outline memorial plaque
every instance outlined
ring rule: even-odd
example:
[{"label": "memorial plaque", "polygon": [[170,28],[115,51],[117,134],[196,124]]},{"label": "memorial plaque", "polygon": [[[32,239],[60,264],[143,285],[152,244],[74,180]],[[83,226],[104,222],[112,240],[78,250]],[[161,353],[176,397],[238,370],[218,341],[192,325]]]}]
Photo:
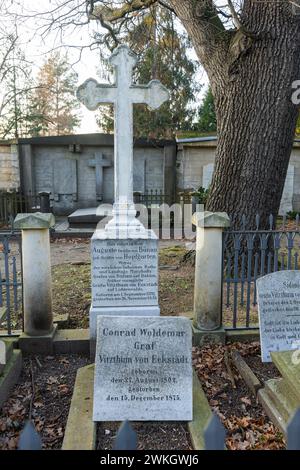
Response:
[{"label": "memorial plaque", "polygon": [[97,343],[95,364],[94,400],[93,421],[147,421],[164,420],[171,421],[192,420],[192,366],[191,357],[192,341],[191,322],[187,318],[179,317],[137,317],[99,316],[97,327]]},{"label": "memorial plaque", "polygon": [[122,239],[118,240],[110,239],[102,240],[96,239],[92,241],[92,301],[93,307],[122,306],[142,306],[157,305],[158,301],[158,263],[157,240],[149,239],[132,240],[130,239]]},{"label": "memorial plaque", "polygon": [[258,305],[259,315],[261,344],[262,358],[262,362],[272,362],[270,352],[277,351],[285,351],[295,349],[299,349],[300,339],[300,271],[279,271],[265,276],[257,280]]}]

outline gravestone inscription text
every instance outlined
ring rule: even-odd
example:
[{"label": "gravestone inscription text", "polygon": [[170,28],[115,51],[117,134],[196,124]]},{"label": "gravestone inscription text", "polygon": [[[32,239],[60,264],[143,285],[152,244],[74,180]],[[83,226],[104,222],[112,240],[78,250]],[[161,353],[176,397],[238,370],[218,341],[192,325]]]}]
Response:
[{"label": "gravestone inscription text", "polygon": [[93,240],[92,247],[92,296],[93,307],[110,306],[156,305],[158,302],[158,290],[157,286],[158,272],[158,265],[157,244],[156,240],[132,240],[128,239],[120,240],[107,239],[105,240]]},{"label": "gravestone inscription text", "polygon": [[181,317],[141,317],[99,316],[97,327],[97,342],[95,362],[94,405],[93,421],[153,420],[192,420],[192,372],[191,353],[192,343],[191,324],[188,319]]},{"label": "gravestone inscription text", "polygon": [[295,349],[300,349],[300,271],[280,271],[265,276],[257,280],[258,304],[260,327],[262,358],[262,362],[271,362],[270,352],[277,351],[285,351]]}]

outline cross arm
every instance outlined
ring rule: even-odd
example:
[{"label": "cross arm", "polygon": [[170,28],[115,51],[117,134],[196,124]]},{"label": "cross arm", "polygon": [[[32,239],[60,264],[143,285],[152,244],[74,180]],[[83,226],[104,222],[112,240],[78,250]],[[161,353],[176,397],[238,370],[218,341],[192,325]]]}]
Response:
[{"label": "cross arm", "polygon": [[133,103],[142,103],[147,104],[150,109],[154,110],[159,108],[165,101],[169,100],[170,96],[169,92],[165,86],[161,84],[160,80],[151,80],[148,85],[130,86],[131,95],[131,99]]},{"label": "cross arm", "polygon": [[100,84],[95,80],[90,78],[85,81],[77,90],[76,94],[79,101],[85,105],[89,110],[96,110],[100,104],[114,103],[116,98],[116,87],[108,84]]}]

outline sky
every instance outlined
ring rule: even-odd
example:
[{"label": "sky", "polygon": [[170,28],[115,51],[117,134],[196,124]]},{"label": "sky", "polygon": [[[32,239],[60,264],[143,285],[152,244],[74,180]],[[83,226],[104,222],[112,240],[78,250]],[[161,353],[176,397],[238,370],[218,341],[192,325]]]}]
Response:
[{"label": "sky", "polygon": [[[72,26],[63,27],[63,31],[51,28],[50,32],[45,33],[49,24],[49,14],[45,17],[42,13],[52,11],[53,18],[57,13],[55,10],[58,4],[62,3],[62,0],[39,0],[34,2],[31,0],[0,0],[0,19],[5,28],[11,28],[11,22],[15,13],[20,46],[26,54],[26,59],[33,63],[33,73],[36,74],[39,68],[45,60],[46,55],[54,49],[63,47],[67,49],[70,62],[72,63],[72,68],[77,72],[79,85],[88,78],[92,77],[97,79],[98,81],[105,82],[103,78],[99,79],[99,68],[100,62],[99,55],[99,51],[94,45],[94,51],[85,46],[80,56],[80,47],[89,45],[92,41],[92,34],[95,30],[100,31],[101,27],[97,22],[93,21],[86,25],[75,28]],[[82,117],[81,124],[77,131],[79,133],[88,133],[99,132],[99,128],[96,123],[94,111],[88,111],[82,104],[80,108],[80,113]],[[76,11],[82,11],[82,17],[85,22],[86,16],[82,6],[84,2],[83,0],[66,0],[66,8],[71,8],[73,13],[75,4]],[[203,84],[207,86],[208,80],[202,68],[197,77]],[[2,15],[6,8],[1,8],[2,5],[8,5],[9,15]],[[200,100],[206,87],[202,87],[199,97]],[[195,51],[191,51],[191,58],[196,59]]]}]

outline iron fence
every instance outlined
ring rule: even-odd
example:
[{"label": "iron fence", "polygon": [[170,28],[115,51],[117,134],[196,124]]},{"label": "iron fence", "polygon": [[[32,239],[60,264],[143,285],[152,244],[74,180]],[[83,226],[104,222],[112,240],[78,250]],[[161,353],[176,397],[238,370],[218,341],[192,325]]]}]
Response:
[{"label": "iron fence", "polygon": [[279,270],[290,269],[299,269],[300,239],[299,216],[294,221],[286,217],[277,221],[270,215],[268,230],[260,229],[260,220],[257,215],[255,230],[246,229],[246,221],[243,217],[240,230],[228,230],[223,233],[223,303],[222,310],[224,326],[228,329],[249,328],[258,328],[257,298],[256,281],[259,277]]},{"label": "iron fence", "polygon": [[9,336],[13,335],[13,329],[22,329],[23,323],[22,283],[22,273],[21,240],[20,236],[12,232],[9,234],[0,234],[0,330],[2,336],[8,335]]},{"label": "iron fence", "polygon": [[[225,450],[226,431],[218,416],[213,412],[204,431],[204,450]],[[120,427],[114,442],[113,450],[137,450],[138,446],[137,435],[128,421],[124,421]],[[33,423],[30,419],[26,424],[20,435],[18,447],[19,450],[42,450],[42,440]],[[300,408],[295,411],[295,412],[288,423],[286,428],[287,450],[300,450]]]},{"label": "iron fence", "polygon": [[13,221],[15,217],[18,213],[22,213],[35,212],[40,210],[40,195],[32,194],[30,193],[26,195],[21,192],[17,191],[13,191],[9,192],[5,191],[0,191],[0,226],[5,227],[13,227]]},{"label": "iron fence", "polygon": [[159,206],[165,203],[169,203],[170,199],[169,195],[164,194],[162,190],[156,190],[146,190],[145,193],[135,192],[134,193],[134,202],[137,204],[141,204],[146,206],[147,207],[151,208],[151,206]]}]

